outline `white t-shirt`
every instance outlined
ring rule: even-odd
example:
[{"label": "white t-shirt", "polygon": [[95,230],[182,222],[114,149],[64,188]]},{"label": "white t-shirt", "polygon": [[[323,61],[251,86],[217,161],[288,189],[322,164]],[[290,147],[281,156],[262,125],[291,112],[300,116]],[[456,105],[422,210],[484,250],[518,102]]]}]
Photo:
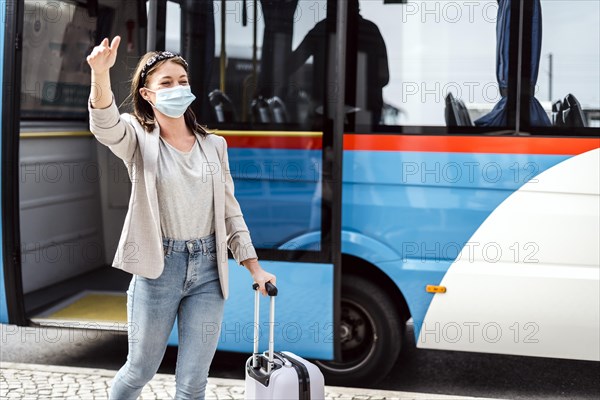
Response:
[{"label": "white t-shirt", "polygon": [[214,233],[214,214],[212,170],[197,140],[190,151],[184,152],[177,149],[160,137],[157,177],[156,183],[158,198],[161,228],[161,232],[164,237],[180,240],[186,240],[204,237]]}]

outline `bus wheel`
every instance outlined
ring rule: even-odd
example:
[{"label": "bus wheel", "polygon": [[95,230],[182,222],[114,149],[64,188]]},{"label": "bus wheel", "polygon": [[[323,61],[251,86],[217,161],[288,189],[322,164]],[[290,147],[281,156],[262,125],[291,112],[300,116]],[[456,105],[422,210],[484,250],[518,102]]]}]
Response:
[{"label": "bus wheel", "polygon": [[342,286],[340,339],[341,347],[341,360],[333,361],[315,361],[324,373],[327,384],[340,385],[354,384],[358,382],[366,384],[372,384],[384,378],[389,372],[397,360],[401,347],[404,332],[403,325],[394,305],[388,296],[375,284],[361,277],[351,276],[343,279]]}]

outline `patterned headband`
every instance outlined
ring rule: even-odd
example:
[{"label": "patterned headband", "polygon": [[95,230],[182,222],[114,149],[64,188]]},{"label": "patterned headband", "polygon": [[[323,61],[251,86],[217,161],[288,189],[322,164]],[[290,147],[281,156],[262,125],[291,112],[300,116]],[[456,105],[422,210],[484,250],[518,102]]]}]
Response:
[{"label": "patterned headband", "polygon": [[142,70],[141,75],[141,85],[143,86],[145,82],[146,76],[147,78],[147,73],[151,68],[154,65],[158,62],[164,60],[176,57],[178,57],[182,60],[185,65],[186,69],[188,68],[188,63],[181,57],[169,51],[161,51],[156,54],[148,59]]}]

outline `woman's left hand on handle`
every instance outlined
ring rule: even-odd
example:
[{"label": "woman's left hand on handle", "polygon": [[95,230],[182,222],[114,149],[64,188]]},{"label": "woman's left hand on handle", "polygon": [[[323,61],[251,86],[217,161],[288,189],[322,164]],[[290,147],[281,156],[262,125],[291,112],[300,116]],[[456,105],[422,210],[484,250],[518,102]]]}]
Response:
[{"label": "woman's left hand on handle", "polygon": [[259,291],[264,295],[268,295],[265,286],[266,282],[270,282],[276,286],[276,276],[262,269],[257,259],[250,259],[242,262],[242,263],[250,272],[254,281],[259,284]]}]

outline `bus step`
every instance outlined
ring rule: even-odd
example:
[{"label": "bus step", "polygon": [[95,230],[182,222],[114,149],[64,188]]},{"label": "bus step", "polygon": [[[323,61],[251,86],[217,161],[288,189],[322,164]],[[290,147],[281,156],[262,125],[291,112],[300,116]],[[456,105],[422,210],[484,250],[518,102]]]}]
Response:
[{"label": "bus step", "polygon": [[67,327],[71,328],[109,330],[120,331],[127,331],[127,317],[126,304],[127,296],[125,292],[104,291],[84,290],[64,300],[32,318],[31,321],[42,326]]}]

